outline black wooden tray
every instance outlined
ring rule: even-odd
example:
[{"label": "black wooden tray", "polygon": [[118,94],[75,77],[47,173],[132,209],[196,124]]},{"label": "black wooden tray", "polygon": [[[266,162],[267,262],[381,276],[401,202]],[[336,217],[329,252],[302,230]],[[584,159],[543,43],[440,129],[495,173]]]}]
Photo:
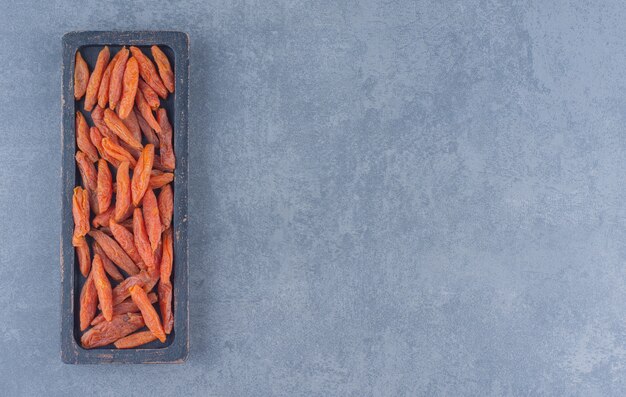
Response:
[{"label": "black wooden tray", "polygon": [[[188,35],[181,32],[153,31],[105,31],[101,32],[70,32],[63,36],[62,103],[63,114],[62,137],[63,146],[62,165],[61,274],[62,291],[61,320],[61,355],[63,362],[75,364],[125,363],[181,363],[186,359],[189,348],[187,226],[188,130],[188,91],[189,61],[188,56],[189,44]],[[75,53],[79,49],[92,71],[95,64],[98,52],[104,45],[108,45],[113,53],[123,46],[135,45],[148,53],[150,45],[158,45],[168,56],[175,72],[176,90],[162,105],[166,109],[174,130],[174,148],[177,161],[173,186],[174,192],[174,212],[173,216],[174,238],[173,306],[174,314],[174,328],[164,344],[156,341],[136,349],[118,350],[109,346],[89,350],[81,348],[78,311],[79,296],[84,280],[78,270],[74,248],[71,243],[73,231],[72,204],[73,187],[81,182],[75,163],[75,113],[77,109],[82,110],[83,101],[75,103],[73,78]],[[88,112],[84,112],[85,117],[91,122]]]}]

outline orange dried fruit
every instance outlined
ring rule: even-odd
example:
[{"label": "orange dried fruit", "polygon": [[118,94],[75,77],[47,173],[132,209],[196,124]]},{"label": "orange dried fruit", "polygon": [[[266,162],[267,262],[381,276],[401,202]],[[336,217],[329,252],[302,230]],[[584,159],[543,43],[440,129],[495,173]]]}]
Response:
[{"label": "orange dried fruit", "polygon": [[159,74],[162,80],[164,85],[170,93],[174,93],[175,85],[174,74],[171,67],[169,60],[163,51],[157,46],[153,45],[151,48],[151,52],[157,66]]},{"label": "orange dried fruit", "polygon": [[105,46],[99,53],[94,69],[89,79],[85,96],[84,108],[88,111],[91,111],[97,102],[97,97],[102,77],[110,58],[110,54],[108,46]]},{"label": "orange dried fruit", "polygon": [[78,50],[75,57],[74,82],[74,96],[76,100],[80,100],[84,96],[86,92],[90,74],[88,66],[84,59]]},{"label": "orange dried fruit", "polygon": [[123,78],[122,96],[119,105],[119,114],[122,119],[126,119],[133,108],[138,85],[139,74],[139,70],[136,58],[132,57],[127,62]]}]

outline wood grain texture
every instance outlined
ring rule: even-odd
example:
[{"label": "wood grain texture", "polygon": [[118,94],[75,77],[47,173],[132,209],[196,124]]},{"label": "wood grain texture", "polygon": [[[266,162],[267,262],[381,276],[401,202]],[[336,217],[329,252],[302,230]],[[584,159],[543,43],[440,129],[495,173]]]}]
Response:
[{"label": "wood grain texture", "polygon": [[[180,363],[185,362],[189,349],[188,274],[187,206],[188,196],[187,184],[188,174],[188,139],[187,135],[188,113],[189,39],[187,33],[159,31],[105,31],[101,32],[70,32],[63,36],[62,97],[63,120],[62,131],[62,205],[60,261],[61,265],[62,300],[61,325],[61,355],[63,362],[75,364],[128,363]],[[164,347],[158,343],[146,345],[136,349],[120,350],[107,347],[89,350],[84,349],[79,345],[80,333],[79,329],[77,303],[83,281],[76,265],[74,250],[71,244],[73,225],[71,209],[72,192],[78,176],[74,160],[75,147],[74,116],[76,105],[74,98],[74,59],[76,51],[83,48],[90,49],[108,45],[113,48],[124,45],[132,45],[148,48],[154,44],[165,47],[168,53],[173,55],[171,61],[175,69],[176,92],[169,97],[164,106],[173,117],[175,153],[177,157],[176,182],[174,188],[174,214],[173,218],[175,267],[172,279],[174,288],[174,311],[175,323],[173,332],[169,335]]]}]

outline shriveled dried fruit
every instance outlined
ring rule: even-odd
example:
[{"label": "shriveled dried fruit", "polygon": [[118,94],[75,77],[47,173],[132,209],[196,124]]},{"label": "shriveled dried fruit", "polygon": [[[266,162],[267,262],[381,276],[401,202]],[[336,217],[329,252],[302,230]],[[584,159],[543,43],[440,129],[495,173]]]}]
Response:
[{"label": "shriveled dried fruit", "polygon": [[131,190],[133,205],[138,206],[142,199],[149,185],[150,175],[154,159],[154,146],[151,144],[147,144],[144,148],[140,156],[134,169],[131,185]]},{"label": "shriveled dried fruit", "polygon": [[115,287],[113,289],[113,302],[114,306],[120,304],[130,296],[130,288],[135,285],[144,286],[148,278],[142,272],[137,275],[132,276],[127,278]]},{"label": "shriveled dried fruit", "polygon": [[118,59],[121,57],[122,53],[120,50],[111,60],[108,65],[103,74],[98,92],[98,106],[104,109],[107,105],[109,100],[109,93],[110,81],[113,69]]},{"label": "shriveled dried fruit", "polygon": [[[153,170],[150,178],[149,187],[151,189],[159,189],[173,181],[174,177],[174,173],[165,173],[157,170]],[[157,174],[153,173],[156,171],[160,173]]]},{"label": "shriveled dried fruit", "polygon": [[97,175],[96,170],[93,163],[89,160],[86,154],[81,151],[78,151],[75,156],[76,161],[79,169],[84,187],[89,191],[95,192],[97,188]]},{"label": "shriveled dried fruit", "polygon": [[120,141],[120,146],[126,150],[128,152],[136,159],[137,159],[140,157],[141,151],[143,149],[137,149],[132,147],[125,142],[124,141]]},{"label": "shriveled dried fruit", "polygon": [[117,181],[117,185],[115,211],[115,218],[118,222],[126,218],[125,217],[129,216],[131,205],[130,176],[129,178],[129,161],[125,161],[121,163],[116,175]]},{"label": "shriveled dried fruit", "polygon": [[103,75],[110,58],[110,54],[108,46],[105,46],[100,52],[97,59],[95,67],[90,77],[86,92],[84,107],[86,111],[91,111],[97,102],[97,98],[98,92]]},{"label": "shriveled dried fruit", "polygon": [[107,321],[111,321],[113,316],[113,309],[112,290],[110,282],[107,277],[104,268],[101,257],[97,253],[94,257],[92,264],[92,269],[93,279],[98,295],[98,300],[101,306],[103,315]]},{"label": "shriveled dried fruit", "polygon": [[161,240],[158,245],[157,249],[154,252],[154,265],[155,263],[154,270],[152,269],[154,268],[147,268],[148,273],[149,272],[151,280],[155,278],[155,283],[157,282],[160,276],[160,264],[162,260],[163,247],[162,240]]},{"label": "shriveled dried fruit", "polygon": [[134,168],[137,162],[136,160],[128,151],[118,144],[114,143],[108,138],[103,138],[101,142],[103,149],[109,157],[113,158],[119,161],[120,163],[125,162],[129,162],[130,166]]},{"label": "shriveled dried fruit", "polygon": [[146,293],[151,292],[154,287],[157,283],[159,278],[158,266],[156,266],[151,268],[147,268],[141,271],[138,275],[143,281],[143,288]]},{"label": "shriveled dried fruit", "polygon": [[161,238],[162,226],[160,218],[158,205],[156,197],[152,189],[147,189],[144,195],[142,212],[144,219],[145,227],[149,238],[152,251],[155,251],[159,243]]},{"label": "shriveled dried fruit", "polygon": [[153,162],[153,169],[160,170],[158,171],[167,172],[172,171],[172,170],[165,167],[162,163],[161,159],[159,155],[155,154]]},{"label": "shriveled dried fruit", "polygon": [[116,61],[116,64],[113,69],[111,74],[111,78],[109,88],[109,106],[111,109],[115,109],[122,95],[123,79],[127,62],[129,55],[129,50],[124,46],[118,53],[119,57]]},{"label": "shriveled dried fruit", "polygon": [[175,169],[175,157],[172,139],[173,136],[172,127],[168,119],[166,109],[160,108],[157,112],[157,119],[161,127],[161,132],[159,133],[160,149],[160,155],[162,164],[168,169],[172,170]]},{"label": "shriveled dried fruit", "polygon": [[120,161],[108,155],[108,153],[103,149],[102,144],[102,139],[103,139],[102,135],[97,127],[90,127],[90,138],[92,142],[96,148],[100,156],[111,164],[115,167],[119,167]]},{"label": "shriveled dried fruit", "polygon": [[131,110],[126,119],[123,119],[124,124],[125,124],[131,133],[137,141],[141,142],[142,137],[141,130],[135,111]]},{"label": "shriveled dried fruit", "polygon": [[114,280],[119,282],[123,280],[124,278],[117,268],[104,252],[104,251],[97,242],[94,242],[93,248],[94,252],[94,256],[96,254],[100,256],[104,269],[109,276]]},{"label": "shriveled dried fruit", "polygon": [[138,88],[142,93],[153,111],[158,109],[160,105],[160,102],[158,94],[142,79],[140,77]]},{"label": "shriveled dried fruit", "polygon": [[112,181],[112,176],[108,164],[105,159],[99,159],[98,162],[97,190],[98,208],[100,213],[107,211],[111,203],[112,198],[113,194]]},{"label": "shriveled dried fruit", "polygon": [[137,347],[148,343],[153,341],[157,339],[151,331],[141,331],[133,334],[129,335],[114,342],[115,347],[119,349],[127,349]]},{"label": "shriveled dried fruit", "polygon": [[158,203],[161,220],[163,224],[164,229],[170,228],[173,212],[173,193],[171,185],[167,184],[162,188],[160,193],[158,197]]},{"label": "shriveled dried fruit", "polygon": [[86,277],[89,273],[91,266],[91,258],[89,246],[85,238],[86,237],[79,237],[74,239],[73,240],[73,244],[76,248],[76,254],[78,258],[79,268],[82,275]]},{"label": "shriveled dried fruit", "polygon": [[150,127],[136,107],[135,112],[137,120],[141,130],[147,141],[155,146],[155,150],[159,148],[159,142],[158,137],[153,129]]},{"label": "shriveled dried fruit", "polygon": [[118,143],[118,139],[116,134],[108,128],[104,120],[104,109],[98,106],[91,112],[91,116],[94,123],[103,137],[107,137],[115,143]]},{"label": "shriveled dried fruit", "polygon": [[135,263],[141,262],[142,258],[139,254],[137,249],[135,245],[133,234],[124,227],[120,225],[112,219],[109,224],[109,227],[115,239],[128,255]]},{"label": "shriveled dried fruit", "polygon": [[[120,225],[124,227],[131,232],[133,231],[133,223],[132,219],[125,219],[124,221],[120,222],[118,222]],[[132,216],[132,212],[131,210],[131,214]]]},{"label": "shriveled dried fruit", "polygon": [[162,80],[164,85],[170,93],[174,93],[175,85],[174,74],[171,67],[170,63],[167,57],[160,48],[155,45],[154,44],[151,48],[152,55],[158,68],[159,74]]},{"label": "shriveled dried fruit", "polygon": [[74,237],[83,237],[89,232],[90,228],[89,220],[90,214],[90,209],[88,193],[86,190],[80,187],[75,187],[72,200],[72,211],[74,222]]},{"label": "shriveled dried fruit", "polygon": [[140,113],[145,120],[149,125],[152,128],[158,132],[160,132],[161,128],[159,124],[153,115],[152,110],[148,103],[145,99],[141,91],[138,91],[135,100],[136,105]]},{"label": "shriveled dried fruit", "polygon": [[141,328],[145,325],[142,315],[135,313],[126,313],[124,314],[114,315],[111,321],[106,321],[102,322],[85,332],[81,338],[81,343],[84,348],[92,348],[104,346],[112,343],[117,340],[134,332]]},{"label": "shriveled dried fruit", "polygon": [[109,223],[109,221],[113,215],[114,213],[114,207],[110,206],[106,211],[102,212],[94,217],[92,221],[92,224],[94,228],[104,227],[108,227]]},{"label": "shriveled dried fruit", "polygon": [[133,286],[130,290],[132,300],[136,303],[140,310],[146,325],[151,332],[162,342],[165,342],[166,336],[162,324],[156,311],[150,302],[146,293],[140,286]]},{"label": "shriveled dried fruit", "polygon": [[137,140],[120,118],[112,110],[107,108],[104,112],[104,119],[105,123],[109,129],[115,133],[121,140],[127,143],[132,147],[139,149],[143,148],[142,147],[141,142]]},{"label": "shriveled dried fruit", "polygon": [[97,198],[97,191],[88,190],[90,206],[92,211],[96,214],[100,214],[99,207],[99,206]]},{"label": "shriveled dried fruit", "polygon": [[139,48],[132,46],[130,50],[132,54],[137,60],[140,74],[143,79],[161,98],[165,99],[168,93],[153,63],[147,56],[143,54]]},{"label": "shriveled dried fruit", "polygon": [[163,239],[162,256],[160,264],[160,276],[161,280],[167,281],[171,280],[170,279],[173,267],[173,236],[172,229],[168,227],[163,233]]},{"label": "shriveled dried fruit", "polygon": [[[140,311],[136,304],[131,299],[127,299],[122,302],[118,304],[113,307],[113,313],[114,315],[126,313],[136,313],[140,312]],[[97,324],[105,320],[103,315],[100,314],[91,321],[92,326]],[[149,293],[148,297],[151,303],[155,303],[158,299],[156,293]]]},{"label": "shriveled dried fruit", "polygon": [[154,261],[154,256],[146,230],[144,221],[141,209],[135,208],[133,215],[133,233],[135,245],[143,261],[149,268],[155,266]]},{"label": "shriveled dried fruit", "polygon": [[133,107],[135,100],[135,96],[137,91],[139,75],[139,69],[136,58],[132,57],[127,62],[123,78],[122,96],[119,105],[119,114],[122,119],[126,119]]},{"label": "shriveled dried fruit", "polygon": [[97,312],[98,298],[97,293],[93,279],[92,273],[90,273],[85,282],[81,291],[80,298],[79,319],[80,317],[80,330],[82,331],[89,327],[90,324]]},{"label": "shriveled dried fruit", "polygon": [[79,110],[76,113],[75,127],[76,139],[78,148],[87,155],[90,161],[94,162],[98,160],[98,156],[97,149],[91,141],[89,135],[89,127],[83,115]]},{"label": "shriveled dried fruit", "polygon": [[[92,74],[80,54],[76,53],[75,90],[80,91],[80,80],[83,80],[85,101],[84,108],[90,112],[95,127],[90,128],[82,113],[76,113],[77,164],[85,188],[80,190],[80,201],[73,209],[81,216],[71,243],[76,247],[78,265],[82,274],[89,277],[83,293],[92,292],[91,306],[80,310],[81,329],[86,330],[90,322],[93,327],[82,335],[81,344],[88,348],[107,345],[116,341],[117,348],[132,348],[159,338],[162,342],[173,329],[173,289],[171,279],[173,263],[173,231],[172,227],[173,199],[172,185],[176,163],[173,145],[173,130],[164,109],[159,109],[161,98],[166,99],[169,93],[174,91],[175,79],[169,60],[160,48],[154,46],[151,50],[157,66],[137,47],[123,48],[108,63],[110,56],[109,49],[105,46],[98,56],[97,64]],[[91,260],[90,248],[85,233],[93,238],[94,261]],[[117,169],[117,182],[113,183],[109,163]],[[124,338],[148,323],[150,331],[140,332]],[[162,321],[152,305],[158,299]],[[112,289],[108,276],[120,283]],[[95,212],[92,230],[90,222],[90,212]],[[105,304],[97,305],[99,291],[105,295],[99,299]],[[158,286],[160,297],[153,293],[147,294]],[[103,308],[103,313],[96,317],[98,307]],[[146,147],[142,145],[142,135],[146,137]],[[161,189],[157,199],[154,189]],[[136,303],[137,298],[144,303]]]},{"label": "shriveled dried fruit", "polygon": [[169,281],[165,281],[161,279],[158,284],[159,304],[160,311],[162,318],[163,329],[166,334],[170,334],[173,327],[174,320],[172,310],[172,299],[173,295],[172,286]]},{"label": "shriveled dried fruit", "polygon": [[74,82],[74,96],[76,100],[80,100],[84,96],[86,92],[90,74],[88,66],[84,59],[78,50],[75,57]]},{"label": "shriveled dried fruit", "polygon": [[115,56],[108,65],[103,74],[102,77],[100,86],[98,90],[97,99],[97,105],[102,108],[106,107],[108,103],[108,96],[109,90],[108,92],[112,70],[115,64]]},{"label": "shriveled dried fruit", "polygon": [[103,232],[96,230],[91,230],[89,234],[92,237],[97,241],[110,259],[120,268],[130,275],[136,275],[139,271],[138,267],[120,246],[117,242]]}]

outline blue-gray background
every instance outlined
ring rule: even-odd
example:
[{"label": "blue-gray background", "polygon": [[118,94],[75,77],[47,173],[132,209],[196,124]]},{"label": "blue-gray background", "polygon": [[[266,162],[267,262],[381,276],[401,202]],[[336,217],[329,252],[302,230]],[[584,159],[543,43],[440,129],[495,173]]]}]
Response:
[{"label": "blue-gray background", "polygon": [[[562,1],[354,2],[186,1],[174,3],[101,1],[0,2],[0,394],[34,396],[94,393],[111,396],[145,394],[238,396],[527,395],[625,395],[626,387],[626,7],[622,2]],[[191,351],[187,364],[172,366],[69,366],[60,362],[60,294],[59,253],[60,212],[61,36],[69,30],[160,29],[188,31],[191,40],[190,141],[190,253]]]}]

